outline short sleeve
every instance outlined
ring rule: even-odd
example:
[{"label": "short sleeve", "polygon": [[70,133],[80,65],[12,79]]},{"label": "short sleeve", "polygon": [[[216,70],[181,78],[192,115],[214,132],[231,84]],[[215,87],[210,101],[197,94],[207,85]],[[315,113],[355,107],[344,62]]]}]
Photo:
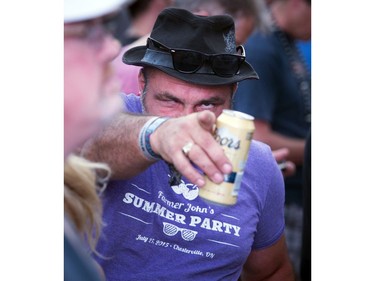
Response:
[{"label": "short sleeve", "polygon": [[129,94],[121,93],[121,97],[123,101],[123,111],[125,112],[138,113],[142,113],[142,107],[140,99],[140,97],[134,94]]},{"label": "short sleeve", "polygon": [[269,175],[265,175],[270,179],[265,184],[269,186],[264,186],[267,191],[265,195],[264,200],[261,205],[261,211],[256,233],[254,239],[253,249],[259,249],[271,246],[280,239],[284,231],[285,224],[284,215],[284,207],[285,197],[284,180],[270,149],[268,146],[267,162],[269,162],[268,167],[265,172]]}]

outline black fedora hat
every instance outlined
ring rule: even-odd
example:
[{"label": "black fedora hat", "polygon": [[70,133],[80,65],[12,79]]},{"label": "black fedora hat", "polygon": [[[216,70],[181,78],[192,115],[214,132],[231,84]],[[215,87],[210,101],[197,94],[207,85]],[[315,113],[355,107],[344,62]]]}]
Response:
[{"label": "black fedora hat", "polygon": [[[204,85],[221,85],[230,84],[247,79],[259,79],[258,75],[249,63],[245,61],[245,56],[243,46],[236,46],[235,39],[235,29],[233,20],[229,15],[211,16],[201,16],[195,15],[188,11],[183,9],[173,8],[166,8],[159,14],[149,38],[146,46],[140,46],[132,48],[125,52],[122,59],[124,63],[132,65],[154,67],[174,77],[189,82]],[[242,50],[242,55],[237,52]]]}]

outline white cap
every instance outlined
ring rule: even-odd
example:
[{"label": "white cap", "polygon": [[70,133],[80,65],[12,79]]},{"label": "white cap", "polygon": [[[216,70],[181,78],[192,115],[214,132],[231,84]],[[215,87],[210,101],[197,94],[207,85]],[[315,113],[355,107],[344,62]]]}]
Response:
[{"label": "white cap", "polygon": [[126,4],[133,2],[133,0],[64,0],[64,23],[68,23],[87,20],[103,16],[117,10],[122,6]]}]

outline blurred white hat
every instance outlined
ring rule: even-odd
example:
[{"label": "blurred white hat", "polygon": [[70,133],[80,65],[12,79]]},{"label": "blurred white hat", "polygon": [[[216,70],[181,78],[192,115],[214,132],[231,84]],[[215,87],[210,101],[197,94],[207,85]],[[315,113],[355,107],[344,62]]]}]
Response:
[{"label": "blurred white hat", "polygon": [[134,0],[64,0],[64,23],[68,23],[87,20],[103,16],[117,10],[124,5],[130,4]]}]

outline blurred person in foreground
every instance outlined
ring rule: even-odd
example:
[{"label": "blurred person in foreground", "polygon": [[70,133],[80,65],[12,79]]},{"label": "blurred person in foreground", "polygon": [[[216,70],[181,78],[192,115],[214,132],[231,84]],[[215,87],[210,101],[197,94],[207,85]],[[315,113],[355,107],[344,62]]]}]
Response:
[{"label": "blurred person in foreground", "polygon": [[109,75],[110,61],[118,54],[120,47],[118,43],[112,36],[110,28],[113,18],[110,16],[128,2],[124,0],[110,0],[106,1],[94,0],[64,0],[64,159],[65,163],[64,172],[64,280],[84,280],[91,281],[104,280],[103,273],[88,253],[90,251],[95,252],[95,245],[101,229],[101,203],[98,195],[96,171],[101,171],[109,176],[109,168],[104,164],[90,162],[73,155],[74,150],[96,132],[101,124],[121,109],[121,100],[119,96],[119,84]]},{"label": "blurred person in foreground", "polygon": [[[96,244],[102,228],[102,204],[100,196],[110,175],[110,169],[106,164],[91,162],[81,157],[71,154],[65,159],[64,172],[64,203],[65,225],[64,258],[64,280],[101,280],[100,276],[103,276],[103,272],[97,264],[94,266],[90,265],[90,257],[83,251],[99,254],[96,250]],[[103,176],[98,177],[99,174]]]},{"label": "blurred person in foreground", "polygon": [[[162,135],[162,130],[153,131],[154,123],[146,124],[138,136],[142,148],[143,132],[148,132],[149,145],[142,149],[144,156],[144,171],[136,176],[122,180],[111,181],[104,193],[104,218],[106,226],[98,244],[98,250],[105,258],[95,257],[105,272],[108,281],[143,280],[238,280],[241,274],[242,280],[294,280],[292,269],[288,256],[284,235],[284,188],[282,175],[269,147],[257,141],[252,141],[249,156],[244,173],[237,203],[232,206],[222,206],[208,203],[197,195],[201,182],[193,182],[185,177],[178,177],[170,163],[189,166],[194,165],[205,167],[204,156],[212,149],[211,144],[197,145],[204,136],[195,135],[189,140],[180,139],[197,124],[193,122],[180,127],[176,127],[167,135]],[[232,99],[239,81],[259,78],[251,65],[245,62],[245,54],[241,46],[236,46],[234,22],[230,16],[197,16],[185,10],[170,8],[161,12],[147,41],[147,45],[129,49],[124,55],[124,62],[144,67],[138,78],[143,95],[123,95],[127,110],[136,114],[163,116],[152,121],[161,127],[171,127],[171,117],[192,116],[210,111],[217,117],[223,110],[231,107]],[[127,142],[123,141],[123,131],[127,129],[119,118],[87,144],[85,148],[86,155],[95,160],[107,162],[118,176],[128,170],[123,149]],[[177,162],[171,161],[172,154]]]},{"label": "blurred person in foreground", "polygon": [[303,181],[303,167],[306,138],[311,127],[311,78],[309,69],[297,46],[298,40],[309,40],[311,36],[311,0],[272,0],[269,4],[269,11],[272,21],[272,32],[266,34],[256,31],[245,44],[245,49],[248,54],[247,61],[255,67],[261,79],[252,83],[245,81],[240,84],[234,101],[234,109],[250,114],[255,117],[255,129],[254,138],[269,144],[272,149],[287,148],[290,153],[286,159],[295,163],[296,167],[295,175],[285,178],[286,200],[285,212],[286,216],[286,233],[288,248],[296,271],[298,271],[300,260],[303,207],[302,199]]}]

